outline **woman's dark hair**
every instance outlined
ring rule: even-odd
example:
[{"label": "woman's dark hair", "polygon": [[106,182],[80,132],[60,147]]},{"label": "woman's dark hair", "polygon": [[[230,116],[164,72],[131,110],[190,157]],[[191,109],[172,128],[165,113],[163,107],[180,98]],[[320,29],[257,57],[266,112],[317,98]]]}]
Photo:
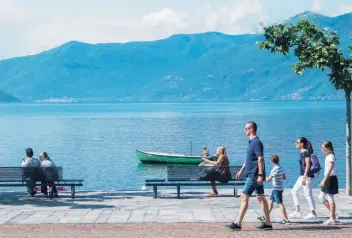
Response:
[{"label": "woman's dark hair", "polygon": [[33,158],[33,153],[34,155],[32,148],[27,148],[26,151],[26,156],[31,158],[32,156]]},{"label": "woman's dark hair", "polygon": [[309,154],[310,155],[314,153],[312,145],[305,137],[299,137],[298,140],[303,144],[303,148],[306,149]]},{"label": "woman's dark hair", "polygon": [[47,153],[48,152],[43,152],[44,159],[45,158],[47,159],[50,160],[50,158]]},{"label": "woman's dark hair", "polygon": [[322,146],[327,150],[329,151],[334,155],[335,155],[333,146],[332,142],[329,141],[325,141],[327,142],[324,142]]}]

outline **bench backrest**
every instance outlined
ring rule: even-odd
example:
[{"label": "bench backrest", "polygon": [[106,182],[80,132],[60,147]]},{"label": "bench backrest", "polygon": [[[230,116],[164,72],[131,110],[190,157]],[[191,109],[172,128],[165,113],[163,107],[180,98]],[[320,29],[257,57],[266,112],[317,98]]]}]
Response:
[{"label": "bench backrest", "polygon": [[[202,175],[203,173],[204,175],[204,169],[211,168],[207,166],[199,166],[195,165],[193,166],[167,166],[167,180],[170,181],[184,181],[195,180],[199,180]],[[230,171],[232,178],[232,180],[237,180],[235,176],[242,166],[229,166]],[[244,180],[245,178],[244,172],[239,180]]]},{"label": "bench backrest", "polygon": [[35,181],[49,181],[62,180],[63,173],[62,172],[62,167],[51,168],[33,167],[24,167],[26,168],[18,167],[0,167],[0,182],[18,182],[22,181],[22,182],[28,179]]}]

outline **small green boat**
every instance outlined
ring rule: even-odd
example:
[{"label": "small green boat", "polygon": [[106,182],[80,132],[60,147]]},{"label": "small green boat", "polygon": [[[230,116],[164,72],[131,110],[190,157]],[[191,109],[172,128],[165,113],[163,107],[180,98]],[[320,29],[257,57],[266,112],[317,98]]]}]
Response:
[{"label": "small green boat", "polygon": [[181,154],[174,154],[155,152],[146,152],[138,150],[136,150],[137,156],[139,160],[143,163],[172,163],[193,164],[198,164],[202,162],[203,162],[202,157],[200,156],[193,156]]}]

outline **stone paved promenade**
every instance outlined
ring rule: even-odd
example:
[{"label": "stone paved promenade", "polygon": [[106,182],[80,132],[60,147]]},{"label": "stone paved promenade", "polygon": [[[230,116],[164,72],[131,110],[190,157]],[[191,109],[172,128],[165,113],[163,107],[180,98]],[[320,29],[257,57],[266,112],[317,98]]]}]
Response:
[{"label": "stone paved promenade", "polygon": [[[0,224],[59,224],[72,223],[76,224],[127,223],[160,223],[193,222],[197,223],[201,222],[229,222],[237,216],[240,204],[240,199],[233,197],[231,189],[220,189],[218,197],[207,198],[208,189],[194,190],[181,190],[182,199],[176,199],[175,189],[171,190],[159,190],[159,199],[153,199],[152,191],[105,191],[83,192],[77,191],[75,199],[71,199],[68,193],[61,193],[59,198],[50,200],[39,195],[33,198],[29,197],[23,192],[0,192]],[[352,224],[352,198],[341,195],[336,198],[341,224]],[[314,221],[292,220],[294,223],[301,224],[314,223],[318,224],[328,219],[328,211],[321,203],[317,201],[317,211],[319,219]],[[255,197],[250,200],[249,209],[245,218],[245,222],[258,222],[256,218],[261,212]],[[284,192],[284,200],[289,214],[294,208],[289,189]],[[277,222],[282,219],[278,209],[274,208],[272,215],[272,221]],[[308,211],[307,203],[302,195],[302,209],[305,215]],[[317,195],[319,191],[315,189],[315,195]],[[267,189],[267,196],[271,192]]]}]

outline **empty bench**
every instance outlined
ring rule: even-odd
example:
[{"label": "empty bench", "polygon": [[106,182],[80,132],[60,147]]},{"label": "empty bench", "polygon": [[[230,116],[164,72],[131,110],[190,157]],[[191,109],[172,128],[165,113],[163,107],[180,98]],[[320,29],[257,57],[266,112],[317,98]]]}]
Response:
[{"label": "empty bench", "polygon": [[[52,187],[53,185],[58,186],[67,187],[71,187],[71,198],[75,198],[75,186],[83,186],[83,179],[63,179],[63,171],[62,167],[49,168],[37,167],[0,167],[0,187],[6,187],[43,186]],[[53,198],[53,193],[52,189],[49,189],[48,194],[49,198]],[[29,195],[34,196],[34,194],[32,193]]]},{"label": "empty bench", "polygon": [[[202,179],[202,175],[204,175],[204,170],[210,168],[207,166],[167,166],[167,179],[145,179],[145,186],[153,187],[154,198],[157,198],[157,193],[158,187],[169,186],[175,186],[177,189],[177,198],[181,198],[180,197],[181,186],[210,186],[209,180]],[[236,192],[236,186],[245,185],[245,177],[243,172],[242,176],[238,179],[236,179],[236,175],[240,170],[242,166],[229,166],[232,178],[226,183],[216,182],[216,186],[234,186],[234,196],[236,197],[237,193]]]}]

